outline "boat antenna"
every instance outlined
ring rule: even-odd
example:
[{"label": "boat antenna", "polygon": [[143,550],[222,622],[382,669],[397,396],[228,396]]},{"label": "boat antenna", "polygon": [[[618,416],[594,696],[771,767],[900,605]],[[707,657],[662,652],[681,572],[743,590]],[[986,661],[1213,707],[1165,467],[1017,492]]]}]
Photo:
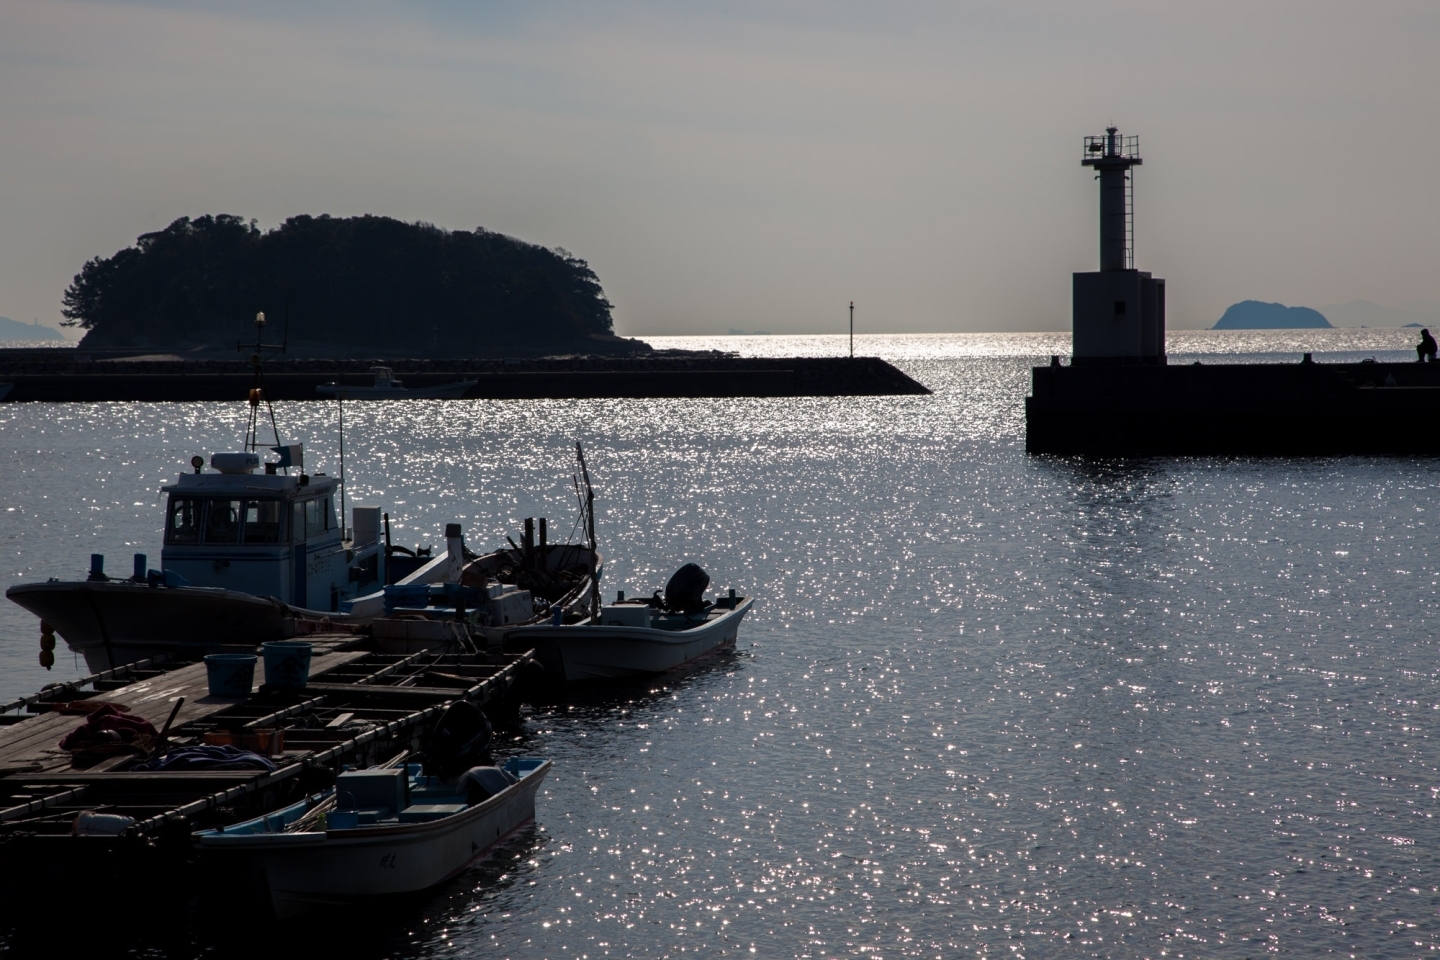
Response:
[{"label": "boat antenna", "polygon": [[580,474],[585,486],[585,513],[587,541],[591,556],[590,561],[591,566],[590,619],[592,624],[598,624],[600,620],[600,591],[598,579],[599,573],[596,563],[597,553],[597,543],[594,512],[594,494],[581,444],[577,440],[576,451]]},{"label": "boat antenna", "polygon": [[256,335],[254,345],[237,341],[237,351],[252,350],[250,361],[254,372],[254,376],[249,395],[250,412],[245,445],[246,452],[258,451],[258,412],[261,401],[265,403],[273,430],[275,447],[281,445],[277,424],[272,405],[263,388],[263,358],[265,350],[285,353],[288,345],[288,329],[286,345],[263,344],[263,329],[266,321],[264,312],[258,312],[255,317]]}]

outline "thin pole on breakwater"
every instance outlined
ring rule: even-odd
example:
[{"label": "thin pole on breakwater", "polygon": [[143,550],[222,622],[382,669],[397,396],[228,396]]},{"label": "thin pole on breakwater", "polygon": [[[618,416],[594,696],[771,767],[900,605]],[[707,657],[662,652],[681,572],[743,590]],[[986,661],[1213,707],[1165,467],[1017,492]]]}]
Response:
[{"label": "thin pole on breakwater", "polygon": [[854,355],[854,303],[852,300],[849,305],[849,320],[850,330],[849,334],[850,346],[850,358],[853,359]]},{"label": "thin pole on breakwater", "polygon": [[339,482],[341,498],[342,541],[348,539],[344,460],[344,441],[343,392],[337,392],[337,396],[339,415],[339,447],[340,475]]}]

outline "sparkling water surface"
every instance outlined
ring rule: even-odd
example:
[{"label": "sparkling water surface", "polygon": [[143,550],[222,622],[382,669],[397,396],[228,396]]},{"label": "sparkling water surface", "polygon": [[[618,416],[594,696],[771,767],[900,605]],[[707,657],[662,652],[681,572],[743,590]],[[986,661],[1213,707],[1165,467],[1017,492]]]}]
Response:
[{"label": "sparkling water surface", "polygon": [[[376,908],[333,927],[338,955],[536,957],[1421,956],[1440,946],[1436,643],[1438,563],[1430,523],[1440,462],[1418,458],[1084,460],[1024,454],[1022,406],[1030,366],[1069,350],[1066,334],[857,337],[857,352],[885,356],[934,389],[934,396],[893,398],[349,403],[345,464],[352,502],[385,505],[401,543],[438,542],[443,523],[459,519],[473,548],[493,546],[525,516],[546,515],[562,537],[574,520],[571,443],[584,441],[596,484],[607,592],[650,593],[687,559],[702,563],[717,584],[759,598],[734,653],[688,675],[532,710],[505,750],[553,758],[532,831],[431,897]],[[136,550],[158,559],[162,485],[193,456],[238,447],[246,409],[236,404],[0,404],[3,571],[8,582],[83,575],[91,551],[124,572]],[[1413,358],[1411,330],[1171,333],[1172,363]],[[39,669],[36,621],[10,603],[0,608],[0,695],[7,699],[82,672],[63,646],[54,671]],[[304,439],[311,469],[337,470],[334,404],[277,406],[285,440]],[[138,956],[225,953],[231,932],[171,924],[167,932],[131,931],[109,946]],[[846,337],[654,338],[655,344],[781,355],[843,353]],[[41,940],[22,927],[0,932],[0,951],[27,956]]]}]

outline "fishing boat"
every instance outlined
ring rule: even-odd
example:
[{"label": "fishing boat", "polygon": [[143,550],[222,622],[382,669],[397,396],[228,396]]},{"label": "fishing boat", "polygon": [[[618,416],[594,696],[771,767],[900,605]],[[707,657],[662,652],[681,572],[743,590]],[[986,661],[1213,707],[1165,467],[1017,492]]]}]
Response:
[{"label": "fishing boat", "polygon": [[[754,600],[736,594],[734,589],[712,601],[704,596],[711,583],[708,573],[694,563],[686,563],[668,580],[663,598],[658,591],[651,598],[627,601],[622,591],[614,604],[601,605],[598,573],[587,582],[589,590],[583,597],[550,606],[551,616],[515,626],[492,627],[488,632],[491,642],[509,651],[524,646],[544,667],[545,680],[552,686],[585,681],[608,681],[662,674],[677,670],[736,643],[740,623]],[[589,548],[594,553],[596,545],[594,494],[582,448],[576,443],[578,470],[576,481]]]},{"label": "fishing boat", "polygon": [[[308,669],[235,675],[235,666],[174,659],[162,662],[142,661],[56,685],[0,706],[0,844],[9,870],[0,876],[0,912],[39,898],[80,877],[103,891],[146,890],[160,902],[175,904],[196,888],[223,903],[228,882],[243,885],[247,878],[194,874],[195,834],[273,815],[326,791],[348,770],[393,767],[417,756],[456,774],[486,761],[491,735],[490,718],[502,725],[516,722],[529,659],[525,654],[467,653],[386,654],[366,638],[344,633],[309,636]],[[132,904],[126,897],[107,894],[90,903]],[[347,796],[339,806],[357,806]]]},{"label": "fishing boat", "polygon": [[[346,525],[343,478],[305,473],[303,444],[282,444],[272,409],[268,418],[274,430],[274,446],[264,447],[259,439],[265,398],[260,370],[262,314],[257,317],[255,388],[250,389],[250,416],[243,451],[215,453],[190,459],[191,471],[161,489],[167,496],[160,568],[149,568],[147,554],[135,554],[131,576],[107,574],[103,554],[93,554],[86,580],[52,580],[11,586],[5,596],[42,619],[42,641],[56,631],[96,672],[133,661],[182,653],[196,657],[227,644],[252,644],[283,638],[295,625],[344,620],[340,606],[349,599],[373,593],[394,582],[455,582],[463,569],[466,555],[458,523],[446,527],[447,552],[433,558],[421,549],[404,558],[390,545],[389,526],[379,507],[355,506]],[[53,665],[54,650],[43,648],[40,663]],[[275,458],[262,464],[262,451]]]},{"label": "fishing boat", "polygon": [[323,384],[316,387],[318,393],[344,400],[425,399],[459,399],[471,388],[475,386],[478,381],[468,380],[426,387],[406,388],[402,382],[394,378],[392,367],[377,366],[370,369],[373,379],[373,385],[345,385],[334,383]]},{"label": "fishing boat", "polygon": [[237,861],[262,878],[275,916],[282,919],[320,907],[342,905],[359,900],[424,891],[453,878],[535,817],[535,795],[552,763],[538,758],[511,758],[500,766],[475,766],[453,780],[425,774],[420,763],[340,772],[334,787],[275,812],[227,827],[198,832],[194,839],[202,857]]},{"label": "fishing boat", "polygon": [[[5,596],[40,617],[97,671],[140,659],[171,655],[182,649],[190,656],[216,651],[220,645],[280,639],[296,621],[315,623],[351,619],[340,613],[344,600],[381,589],[390,578],[387,566],[391,558],[381,533],[381,508],[355,506],[351,528],[343,530],[337,520],[338,481],[321,473],[284,477],[270,463],[262,475],[258,453],[216,453],[210,461],[215,470],[203,472],[197,455],[194,471],[162,489],[168,496],[160,567],[149,569],[146,554],[135,554],[132,576],[118,578],[105,572],[103,555],[93,554],[87,580],[52,580],[9,587]],[[455,582],[464,568],[464,547],[459,524],[447,526],[447,549],[402,578],[409,582]]]},{"label": "fishing boat", "polygon": [[549,543],[547,518],[538,518],[538,531],[535,518],[525,519],[519,544],[507,536],[510,547],[468,560],[455,583],[386,586],[383,591],[342,604],[342,613],[370,618],[368,629],[382,647],[392,652],[500,646],[506,628],[549,621],[572,619],[598,595],[604,562],[593,537],[593,496],[581,446],[577,442],[575,488],[582,508],[576,526],[585,521],[587,543]]},{"label": "fishing boat", "polygon": [[755,601],[730,591],[695,611],[671,610],[651,599],[626,601],[621,594],[616,603],[601,606],[598,618],[585,617],[573,623],[525,625],[501,631],[505,649],[531,648],[544,668],[548,683],[615,680],[665,674],[735,645],[741,621]]}]

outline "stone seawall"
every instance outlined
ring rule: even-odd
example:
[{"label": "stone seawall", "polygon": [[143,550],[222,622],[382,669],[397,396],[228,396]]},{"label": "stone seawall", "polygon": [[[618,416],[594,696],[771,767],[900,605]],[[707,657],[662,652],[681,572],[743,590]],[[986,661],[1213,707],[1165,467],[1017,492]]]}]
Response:
[{"label": "stone seawall", "polygon": [[[365,387],[373,382],[369,368],[381,364],[390,367],[407,388],[421,388],[475,379],[465,398],[530,399],[843,396],[927,394],[931,391],[890,364],[877,358],[742,358],[730,356],[659,356],[628,358],[576,357],[511,360],[266,360],[262,382],[271,400],[324,400],[315,388],[326,383]],[[0,351],[0,382],[13,384],[6,401],[191,401],[244,399],[255,379],[245,360],[192,360],[170,357],[109,359],[48,355],[48,351]]]},{"label": "stone seawall", "polygon": [[1147,366],[1094,365],[1037,367],[1032,370],[1032,395],[1026,398],[1026,447],[1032,453],[1098,456],[1231,456],[1440,455],[1440,364],[1366,363],[1230,364]]}]

